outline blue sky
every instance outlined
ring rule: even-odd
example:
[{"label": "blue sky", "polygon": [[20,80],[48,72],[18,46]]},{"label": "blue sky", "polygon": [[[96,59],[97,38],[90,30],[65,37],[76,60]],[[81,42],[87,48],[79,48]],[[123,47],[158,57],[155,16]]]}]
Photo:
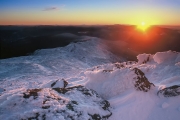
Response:
[{"label": "blue sky", "polygon": [[[0,15],[2,16],[0,19],[0,24],[31,24],[31,21],[33,21],[32,24],[62,24],[101,24],[99,23],[106,24],[132,24],[136,24],[142,20],[149,21],[153,24],[180,24],[180,0],[0,0]],[[97,19],[97,23],[96,23],[95,19]],[[109,19],[111,16],[112,20]],[[134,21],[129,19],[134,19]],[[45,20],[47,16],[47,20]],[[79,18],[83,18],[82,20]],[[29,22],[28,20],[29,17]]]}]

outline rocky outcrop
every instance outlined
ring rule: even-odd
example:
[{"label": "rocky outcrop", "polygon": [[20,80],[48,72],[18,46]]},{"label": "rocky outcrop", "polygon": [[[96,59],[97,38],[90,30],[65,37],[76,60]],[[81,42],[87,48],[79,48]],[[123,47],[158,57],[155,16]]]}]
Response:
[{"label": "rocky outcrop", "polygon": [[[0,112],[3,115],[4,112],[10,114],[8,119],[29,120],[37,120],[41,119],[44,120],[48,119],[75,120],[99,120],[104,119],[102,120],[109,118],[112,114],[110,110],[110,103],[107,101],[103,99],[94,91],[86,88],[82,86],[72,86],[74,87],[62,88],[48,88],[34,89],[20,90],[10,96],[7,95],[10,93],[3,93],[3,96],[8,96],[8,99],[7,99],[0,104],[1,111]],[[23,113],[24,109],[27,111]],[[7,108],[8,105],[11,109]],[[22,111],[22,114],[18,114]]]},{"label": "rocky outcrop", "polygon": [[135,84],[134,85],[136,89],[142,91],[147,92],[152,88],[150,87],[154,86],[154,84],[149,82],[145,75],[140,69],[136,68],[133,69],[133,70],[137,76],[135,78],[134,76]]},{"label": "rocky outcrop", "polygon": [[173,85],[175,86],[171,86],[158,91],[158,93],[157,93],[159,96],[162,95],[165,97],[174,97],[180,95],[180,85]]}]

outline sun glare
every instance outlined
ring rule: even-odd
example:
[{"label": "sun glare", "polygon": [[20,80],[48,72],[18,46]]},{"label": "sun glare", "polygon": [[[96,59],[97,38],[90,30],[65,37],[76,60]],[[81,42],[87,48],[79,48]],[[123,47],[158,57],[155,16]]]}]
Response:
[{"label": "sun glare", "polygon": [[137,25],[137,28],[143,31],[144,31],[148,30],[146,29],[149,28],[149,25],[147,24],[143,21],[143,22],[140,23],[142,24]]},{"label": "sun glare", "polygon": [[144,26],[145,24],[145,22],[142,22],[141,25]]}]

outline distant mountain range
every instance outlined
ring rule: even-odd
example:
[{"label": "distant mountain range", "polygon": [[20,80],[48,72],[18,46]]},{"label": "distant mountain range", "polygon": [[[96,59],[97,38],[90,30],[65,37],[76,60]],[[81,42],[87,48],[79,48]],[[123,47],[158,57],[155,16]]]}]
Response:
[{"label": "distant mountain range", "polygon": [[28,55],[39,49],[45,49],[49,48],[62,47],[67,45],[72,42],[77,42],[83,40],[84,36],[88,36],[97,37],[104,40],[108,45],[111,51],[115,54],[125,57],[130,60],[135,60],[137,55],[141,53],[149,53],[153,54],[160,51],[165,51],[169,50],[176,51],[180,51],[180,46],[179,48],[180,40],[180,35],[179,30],[175,29],[174,30],[175,26],[170,28],[167,26],[154,26],[150,27],[147,31],[143,32],[136,29],[136,26],[122,25],[103,25],[99,26],[0,26],[0,37],[1,51],[0,57],[1,59],[20,56]]}]

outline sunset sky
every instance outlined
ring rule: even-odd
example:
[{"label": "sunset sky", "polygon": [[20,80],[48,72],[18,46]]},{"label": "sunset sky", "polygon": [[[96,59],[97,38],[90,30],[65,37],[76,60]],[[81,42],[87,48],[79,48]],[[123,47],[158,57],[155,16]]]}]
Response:
[{"label": "sunset sky", "polygon": [[0,25],[82,25],[86,24],[86,25],[109,24],[131,24],[136,25],[142,22],[146,22],[147,24],[156,25],[180,25],[180,0],[0,0]]}]

